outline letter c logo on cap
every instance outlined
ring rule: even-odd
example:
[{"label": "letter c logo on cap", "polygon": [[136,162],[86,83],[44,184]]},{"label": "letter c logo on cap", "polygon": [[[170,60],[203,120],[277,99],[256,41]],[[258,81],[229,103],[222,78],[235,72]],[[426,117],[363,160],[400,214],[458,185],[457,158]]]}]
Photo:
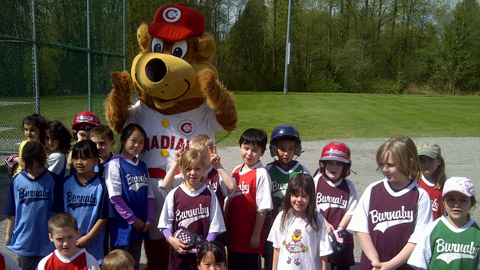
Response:
[{"label": "letter c logo on cap", "polygon": [[168,7],[170,8],[166,8],[163,13],[163,17],[166,22],[173,23],[179,20],[181,16],[181,12],[178,8],[174,7]]}]

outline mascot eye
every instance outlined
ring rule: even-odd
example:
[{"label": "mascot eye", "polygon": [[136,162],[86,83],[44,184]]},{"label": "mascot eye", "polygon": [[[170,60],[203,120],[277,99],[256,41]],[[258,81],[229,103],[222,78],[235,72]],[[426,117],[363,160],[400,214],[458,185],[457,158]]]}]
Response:
[{"label": "mascot eye", "polygon": [[157,53],[162,53],[164,48],[163,40],[155,37],[152,41],[152,52]]},{"label": "mascot eye", "polygon": [[182,58],[184,57],[187,51],[188,47],[188,45],[186,41],[182,41],[174,43],[172,50],[172,55],[177,57]]}]

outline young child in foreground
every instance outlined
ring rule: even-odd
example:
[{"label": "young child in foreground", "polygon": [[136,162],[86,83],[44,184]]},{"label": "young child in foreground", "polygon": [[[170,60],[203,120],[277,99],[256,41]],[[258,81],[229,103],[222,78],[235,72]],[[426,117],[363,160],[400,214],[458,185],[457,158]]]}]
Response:
[{"label": "young child in foreground", "polygon": [[225,270],[227,265],[226,258],[225,248],[221,243],[216,241],[207,242],[202,245],[198,251],[197,256],[197,264],[198,270],[212,270],[210,269],[219,270]]},{"label": "young child in foreground", "polygon": [[409,137],[399,136],[390,139],[379,148],[376,155],[378,169],[382,171],[385,179],[370,184],[365,190],[357,206],[347,229],[355,233],[362,248],[361,263],[361,270],[369,270],[373,268],[384,269],[412,269],[406,263],[416,244],[416,233],[423,233],[427,224],[432,221],[432,213],[428,194],[416,184],[420,174],[417,149],[413,141]]},{"label": "young child in foreground", "polygon": [[76,241],[80,234],[75,217],[67,213],[58,213],[50,218],[48,222],[49,237],[50,241],[54,243],[56,250],[42,259],[38,265],[37,270],[45,270],[49,269],[53,270],[58,269],[58,270],[65,269],[77,269],[100,270],[99,264],[95,258],[84,249],[78,248],[76,245]]},{"label": "young child in foreground", "polygon": [[120,154],[113,156],[106,169],[105,176],[105,180],[111,204],[115,209],[115,216],[109,222],[109,228],[112,249],[123,249],[129,252],[135,259],[135,269],[139,269],[141,253],[142,241],[149,238],[149,229],[154,217],[153,191],[152,181],[150,181],[146,164],[138,159],[138,155],[143,149],[146,137],[144,129],[140,126],[136,124],[129,124],[124,129],[121,138],[121,143]]},{"label": "young child in foreground", "polygon": [[441,203],[443,186],[447,178],[445,172],[445,162],[441,155],[441,148],[436,144],[427,142],[425,143],[421,143],[418,148],[419,162],[422,175],[421,179],[418,182],[419,186],[425,189],[429,195],[431,202],[433,218],[435,220],[442,216],[444,212],[444,208],[442,202]]},{"label": "young child in foreground", "polygon": [[240,153],[243,163],[234,169],[232,176],[237,185],[236,190],[228,198],[226,207],[225,216],[230,242],[228,249],[228,268],[231,270],[240,270],[247,269],[251,270],[260,269],[260,256],[264,251],[266,236],[264,224],[267,213],[273,208],[271,196],[270,184],[270,177],[260,161],[266,149],[267,137],[266,131],[251,128],[244,131],[239,140],[240,149]]},{"label": "young child in foreground", "polygon": [[289,182],[284,201],[284,209],[277,215],[267,240],[273,243],[274,250],[272,270],[289,269],[300,269],[304,270],[309,269],[327,269],[327,257],[332,251],[323,217],[320,213],[316,211],[315,195],[313,178],[307,174],[295,174]]},{"label": "young child in foreground", "polygon": [[[301,141],[297,129],[290,125],[279,125],[272,132],[269,146],[271,155],[275,160],[265,166],[270,176],[272,185],[271,196],[272,196],[273,208],[268,214],[265,223],[267,236],[268,235],[275,219],[280,211],[288,184],[293,175],[300,173],[310,174],[309,170],[299,162],[293,159],[295,157],[300,157],[302,150]],[[265,270],[272,270],[273,248],[272,243],[267,241],[265,244],[265,251],[264,255],[265,261]]]},{"label": "young child in foreground", "polygon": [[443,190],[443,203],[447,216],[443,216],[429,224],[421,236],[411,256],[407,262],[411,265],[423,269],[433,269],[437,270],[450,269],[480,269],[479,251],[480,249],[480,226],[470,216],[469,211],[475,206],[476,202],[473,183],[470,179],[463,177],[450,177],[445,183]]},{"label": "young child in foreground", "polygon": [[[195,247],[189,246],[185,240],[180,237],[176,233],[185,230],[200,236],[207,241],[215,241],[216,235],[225,231],[225,227],[220,207],[214,192],[205,185],[206,172],[206,168],[202,154],[196,150],[191,149],[184,152],[181,156],[179,163],[184,179],[181,185],[170,191],[166,198],[160,218],[158,228],[161,229],[168,242],[171,246],[169,260],[169,270],[195,269],[197,264],[197,260],[195,252]],[[176,169],[171,167],[166,177],[172,177],[172,172]]]},{"label": "young child in foreground", "polygon": [[315,176],[314,180],[316,188],[316,203],[317,209],[324,217],[328,233],[332,235],[345,244],[344,250],[335,252],[328,258],[331,265],[330,270],[347,270],[351,266],[355,264],[354,257],[354,248],[353,235],[345,230],[351,219],[358,200],[355,187],[352,182],[346,177],[350,174],[351,164],[349,147],[345,144],[341,142],[330,142],[323,148],[319,163],[321,174]]},{"label": "young child in foreground", "polygon": [[53,250],[54,246],[49,242],[47,222],[49,218],[54,215],[55,209],[54,201],[55,197],[55,181],[54,175],[45,168],[47,156],[43,144],[38,141],[28,141],[22,149],[22,159],[25,169],[14,177],[10,185],[6,200],[4,213],[8,218],[5,239],[6,247],[13,252],[19,255],[18,259],[20,267],[25,270],[36,269],[39,261]]},{"label": "young child in foreground", "polygon": [[90,140],[84,140],[74,144],[72,152],[72,163],[76,171],[73,175],[68,178],[63,185],[63,207],[64,211],[73,215],[77,220],[79,226],[80,236],[77,242],[77,247],[84,248],[97,259],[99,264],[102,264],[104,253],[103,243],[105,238],[105,228],[109,218],[114,217],[114,213],[111,207],[106,186],[102,176],[93,171],[98,161],[98,151],[94,143]]},{"label": "young child in foreground", "polygon": [[131,254],[124,250],[118,249],[111,251],[110,253],[105,256],[103,263],[101,267],[102,270],[133,270],[135,265],[135,261]]}]

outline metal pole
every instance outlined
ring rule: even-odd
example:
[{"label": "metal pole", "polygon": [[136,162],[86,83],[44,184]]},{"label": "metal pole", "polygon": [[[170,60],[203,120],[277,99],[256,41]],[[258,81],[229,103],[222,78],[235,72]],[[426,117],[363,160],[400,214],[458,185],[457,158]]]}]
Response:
[{"label": "metal pole", "polygon": [[290,59],[291,50],[290,37],[291,16],[291,10],[292,0],[289,0],[288,11],[287,31],[286,42],[286,49],[285,64],[284,83],[284,94],[288,94],[288,74]]},{"label": "metal pole", "polygon": [[92,84],[91,73],[91,53],[90,28],[90,0],[86,0],[87,8],[86,16],[87,38],[87,75],[88,103],[88,110],[92,112],[92,97],[91,88]]},{"label": "metal pole", "polygon": [[33,77],[32,79],[33,93],[35,101],[35,112],[39,114],[40,112],[40,96],[38,84],[38,55],[37,50],[36,27],[36,7],[35,0],[31,0],[31,9],[32,31],[32,38],[33,42],[32,47],[32,72]]},{"label": "metal pole", "polygon": [[122,16],[123,22],[123,27],[122,32],[123,30],[122,36],[123,40],[122,44],[123,62],[123,70],[126,70],[126,0],[124,0],[123,3],[123,12]]}]

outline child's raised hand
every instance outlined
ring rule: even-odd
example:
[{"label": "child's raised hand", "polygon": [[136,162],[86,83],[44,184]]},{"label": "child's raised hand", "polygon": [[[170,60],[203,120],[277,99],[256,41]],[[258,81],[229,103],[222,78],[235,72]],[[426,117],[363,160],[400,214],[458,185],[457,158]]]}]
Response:
[{"label": "child's raised hand", "polygon": [[220,158],[217,154],[216,151],[216,144],[215,146],[214,144],[213,149],[209,146],[208,145],[208,150],[210,154],[210,161],[212,165],[215,169],[219,169],[217,168],[221,167]]},{"label": "child's raised hand", "polygon": [[169,243],[176,252],[180,254],[186,254],[189,246],[186,243],[186,242],[180,239],[176,238],[172,236],[169,236],[168,241]]},{"label": "child's raised hand", "polygon": [[80,130],[77,132],[77,136],[78,142],[80,141],[87,140],[89,136],[88,132],[84,130]]},{"label": "child's raised hand", "polygon": [[183,145],[181,149],[175,152],[175,162],[179,163],[181,158],[181,157],[185,151],[185,145]]}]

